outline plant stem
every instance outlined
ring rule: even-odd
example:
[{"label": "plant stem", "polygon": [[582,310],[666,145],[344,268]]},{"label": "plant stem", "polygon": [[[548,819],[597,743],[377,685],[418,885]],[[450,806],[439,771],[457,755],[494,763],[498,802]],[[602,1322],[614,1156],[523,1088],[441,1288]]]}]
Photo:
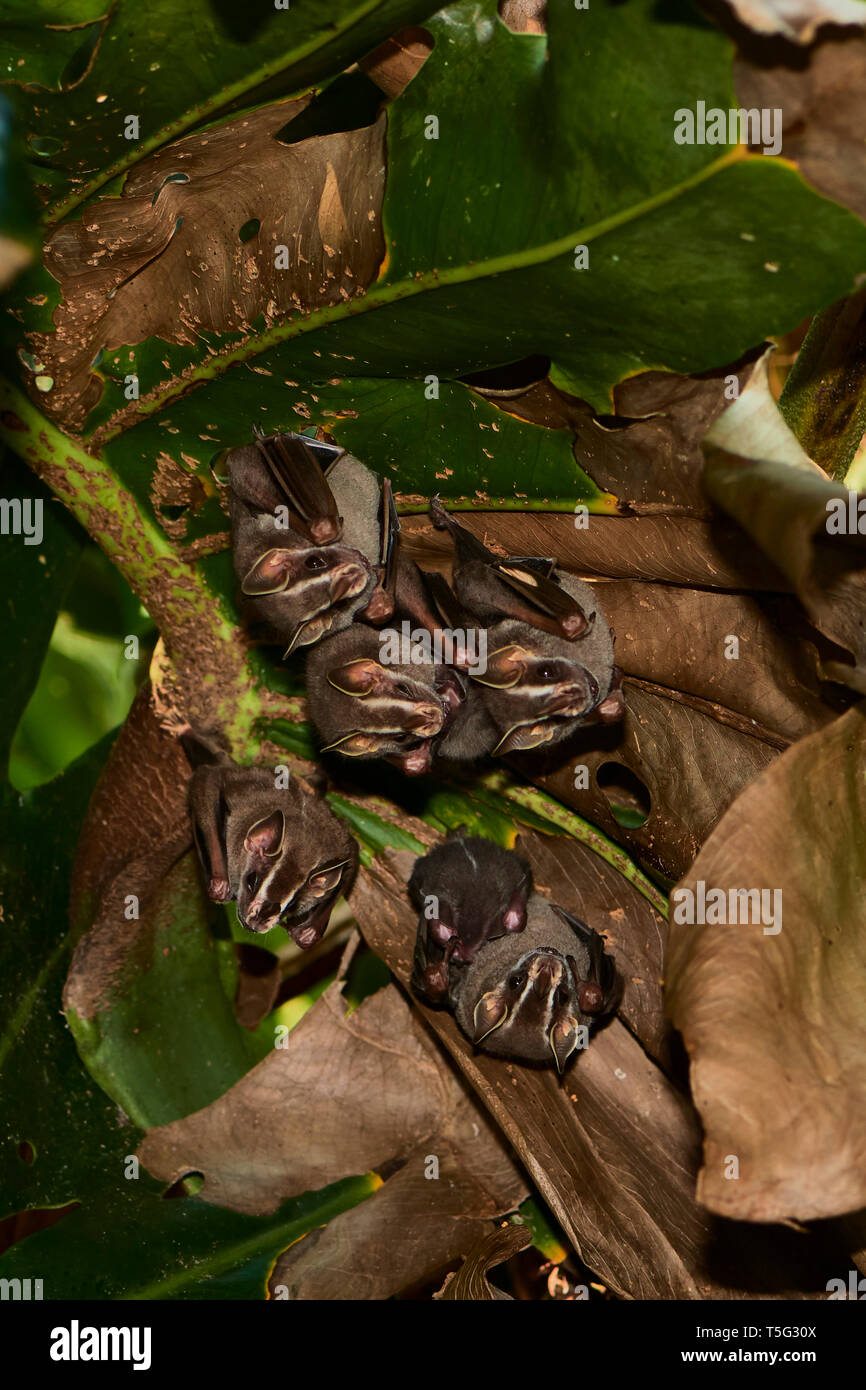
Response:
[{"label": "plant stem", "polygon": [[866,429],[866,290],[839,301],[815,316],[780,397],[779,407],[787,423],[811,458],[834,480],[843,482]]},{"label": "plant stem", "polygon": [[39,413],[37,407],[16,387],[0,377],[0,439],[41,477],[120,570],[159,627],[188,719],[204,728],[220,728],[236,757],[246,759],[258,749],[250,729],[261,709],[241,638],[229,615],[222,612],[194,565],[177,551],[155,521],[143,513],[138,503],[104,459],[88,453]]}]

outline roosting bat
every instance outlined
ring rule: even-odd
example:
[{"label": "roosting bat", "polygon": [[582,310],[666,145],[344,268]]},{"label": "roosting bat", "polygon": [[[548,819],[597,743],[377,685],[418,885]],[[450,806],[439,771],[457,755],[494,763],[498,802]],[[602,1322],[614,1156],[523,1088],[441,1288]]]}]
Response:
[{"label": "roosting bat", "polygon": [[507,933],[522,932],[526,924],[526,906],[531,887],[530,868],[520,857],[488,840],[458,832],[416,862],[407,889],[419,913],[412,986],[436,1003],[448,994],[451,970],[473,960],[485,943]]},{"label": "roosting bat", "polygon": [[[443,633],[443,623],[422,574],[413,563],[401,559],[396,572],[396,606],[393,626],[380,632],[357,625],[324,641],[310,654],[307,664],[307,693],[311,715],[328,749],[349,757],[369,758],[384,757],[413,776],[428,771],[434,759],[475,760],[487,754],[499,738],[466,668],[469,659],[461,635],[450,651],[450,661],[437,651],[432,639]],[[405,622],[413,640],[399,630]]]},{"label": "roosting bat", "polygon": [[464,1034],[486,1051],[527,1061],[554,1062],[560,1074],[574,1051],[585,1045],[591,1027],[615,1008],[619,983],[613,959],[605,953],[603,938],[587,925],[532,891],[529,869],[520,857],[487,841],[457,835],[416,862],[409,883],[409,895],[420,910],[412,985],[432,1003],[448,1004]]},{"label": "roosting bat", "polygon": [[485,708],[499,734],[492,752],[502,755],[560,741],[588,722],[621,719],[625,703],[619,685],[621,677],[613,662],[613,636],[601,612],[594,589],[571,576],[554,572],[553,562],[542,559],[499,559],[458,523],[433,498],[430,511],[436,525],[449,530],[455,541],[454,589],[461,606],[487,625],[487,670],[471,677],[483,686]]},{"label": "roosting bat", "polygon": [[393,606],[391,566],[398,527],[389,481],[382,483],[356,458],[335,446],[287,432],[232,450],[228,457],[234,564],[251,612],[291,650],[317,642],[325,634],[346,628],[357,615],[376,623],[390,616]]},{"label": "roosting bat", "polygon": [[449,992],[452,1008],[461,1030],[477,1045],[494,1054],[529,1061],[554,1063],[561,1074],[572,1053],[586,1045],[590,1029],[615,1008],[618,982],[614,962],[604,951],[604,940],[597,932],[535,893],[529,898],[526,928],[520,935],[500,937],[485,944],[473,961],[456,972]]},{"label": "roosting bat", "polygon": [[276,788],[274,773],[261,767],[240,767],[193,734],[180,738],[194,769],[189,791],[189,803],[196,845],[206,878],[208,896],[219,903],[236,899],[238,920],[249,931],[261,934],[281,924],[300,948],[309,949],[323,936],[336,896],[348,890],[357,866],[357,846],[348,831],[321,799],[304,789],[297,778],[290,776],[286,788]]}]

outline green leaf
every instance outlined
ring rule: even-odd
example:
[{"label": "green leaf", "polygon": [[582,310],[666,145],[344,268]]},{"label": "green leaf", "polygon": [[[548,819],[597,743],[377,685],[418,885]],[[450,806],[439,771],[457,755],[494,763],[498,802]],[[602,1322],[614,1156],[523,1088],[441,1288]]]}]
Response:
[{"label": "green leaf", "polygon": [[[254,100],[257,94],[299,91],[344,68],[403,26],[430,13],[430,0],[333,0],[325,7],[317,0],[292,0],[289,8],[277,10],[272,0],[249,0],[240,7],[232,0],[187,0],[181,12],[174,0],[116,0],[99,32],[76,30],[70,35],[51,34],[48,47],[34,25],[33,52],[22,72],[36,69],[38,81],[64,91],[15,91],[12,95],[27,135],[43,197],[53,202],[48,217],[56,221],[151,152],[230,107]],[[138,117],[138,135],[126,136],[128,116]],[[86,12],[98,7],[83,0],[66,7]],[[25,46],[28,32],[15,31],[12,40]],[[95,35],[99,41],[91,55],[86,51]],[[18,80],[14,62],[8,78]]]},{"label": "green leaf", "polygon": [[59,90],[80,79],[96,47],[111,0],[4,0],[0,26],[0,41],[4,54],[3,79],[27,87]]},{"label": "green leaf", "polygon": [[[191,852],[174,865],[161,883],[155,901],[143,908],[134,946],[100,989],[98,1004],[84,1017],[69,1007],[66,1015],[87,1069],[103,1089],[143,1128],[164,1124],[207,1106],[248,1072],[273,1045],[273,1039],[244,1029],[235,1018],[232,1005],[236,975],[234,951],[222,910],[205,902],[196,859]],[[92,984],[92,961],[82,962],[85,984]],[[129,933],[137,929],[133,923],[127,923]]]},{"label": "green leaf", "polygon": [[[3,995],[0,1004],[0,1114],[3,1120],[0,1147],[0,1188],[3,1214],[33,1207],[59,1206],[98,1190],[120,1174],[124,1155],[135,1152],[139,1133],[86,1074],[61,1013],[61,992],[74,941],[68,926],[68,882],[78,831],[94,783],[108,750],[106,740],[50,785],[20,796],[5,786],[0,794],[4,831],[0,845],[0,901],[3,913],[0,949]],[[28,1144],[36,1156],[29,1164],[19,1146]]]},{"label": "green leaf", "polygon": [[374,1174],[345,1179],[317,1192],[304,1194],[284,1202],[271,1217],[253,1217],[215,1207],[195,1197],[165,1199],[149,1177],[126,1180],[119,1170],[100,1201],[76,1210],[51,1227],[13,1246],[0,1260],[2,1278],[41,1278],[45,1300],[79,1299],[186,1300],[264,1299],[269,1273],[278,1254],[303,1235],[366,1199],[382,1184]]},{"label": "green leaf", "polygon": [[45,486],[7,451],[0,466],[3,498],[10,501],[17,498],[22,504],[22,519],[29,504],[31,526],[37,521],[41,507],[42,533],[40,544],[30,544],[25,534],[0,535],[0,606],[3,650],[16,656],[7,663],[0,689],[0,764],[5,777],[13,736],[36,685],[58,614],[82,553],[83,535]]}]

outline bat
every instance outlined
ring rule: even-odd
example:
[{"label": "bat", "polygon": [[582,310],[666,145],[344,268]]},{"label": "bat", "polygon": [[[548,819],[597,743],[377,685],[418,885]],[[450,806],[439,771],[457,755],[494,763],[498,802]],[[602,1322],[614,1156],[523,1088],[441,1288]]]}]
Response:
[{"label": "bat", "polygon": [[380,632],[356,624],[324,641],[310,653],[307,663],[308,704],[325,750],[356,758],[386,758],[410,776],[428,772],[434,760],[472,761],[488,753],[499,736],[465,668],[469,658],[464,645],[438,655],[432,638],[444,631],[426,580],[414,563],[401,559],[395,573],[395,625]]},{"label": "bat", "polygon": [[585,924],[534,892],[528,900],[525,931],[489,940],[469,963],[459,968],[450,983],[449,1000],[458,1024],[466,1036],[486,1052],[523,1061],[553,1063],[561,1075],[570,1057],[588,1043],[590,1030],[615,1009],[620,985],[613,959],[604,952],[604,938]]},{"label": "bat", "polygon": [[384,621],[393,611],[392,561],[399,528],[389,480],[382,483],[357,459],[336,446],[291,433],[258,438],[253,443],[230,451],[228,458],[234,565],[251,613],[287,645],[286,656],[297,646],[311,645],[327,633],[344,629],[358,616],[373,622]]},{"label": "bat", "polygon": [[455,968],[474,960],[485,943],[507,933],[521,933],[526,925],[526,906],[531,887],[531,870],[522,858],[486,839],[468,836],[460,829],[415,863],[408,885],[409,896],[419,911],[412,985],[432,1002],[441,1002],[447,995]]},{"label": "bat", "polygon": [[595,590],[572,576],[555,573],[552,561],[541,559],[499,559],[448,515],[437,499],[432,499],[431,512],[435,525],[448,529],[455,541],[454,591],[462,606],[487,624],[487,669],[470,677],[483,686],[484,706],[499,735],[491,751],[499,756],[558,742],[589,722],[611,722],[622,718],[624,707],[620,673],[613,663],[614,639],[599,606]]},{"label": "bat", "polygon": [[324,934],[335,898],[349,889],[357,867],[357,845],[347,830],[321,799],[306,790],[297,778],[290,776],[286,787],[276,787],[274,773],[264,768],[239,766],[191,731],[180,738],[194,769],[189,788],[189,805],[196,846],[205,875],[208,897],[217,902],[237,901],[237,916],[243,928],[260,935],[281,924],[300,948],[309,950]]}]

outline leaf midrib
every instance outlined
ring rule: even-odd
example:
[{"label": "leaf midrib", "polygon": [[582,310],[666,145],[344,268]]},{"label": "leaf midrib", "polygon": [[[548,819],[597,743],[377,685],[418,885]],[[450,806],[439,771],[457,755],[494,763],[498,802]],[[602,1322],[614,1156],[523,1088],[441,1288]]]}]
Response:
[{"label": "leaf midrib", "polygon": [[373,286],[355,299],[323,307],[302,318],[279,323],[267,331],[247,337],[236,348],[212,358],[174,379],[170,387],[145,396],[115,416],[111,427],[95,430],[90,444],[101,448],[124,433],[129,420],[135,425],[205,381],[216,379],[232,366],[239,365],[287,341],[339,321],[444,287],[475,281],[549,262],[573,250],[576,245],[585,245],[678,199],[738,161],[754,159],[744,145],[734,147],[687,179],[589,226],[540,245],[440,270],[434,269],[406,279]]},{"label": "leaf midrib", "polygon": [[179,117],[163,126],[148,139],[137,142],[127,155],[105,168],[47,209],[43,221],[47,228],[56,225],[108,183],[134,166],[148,155],[212,117],[236,100],[277,76],[312,53],[337,39],[381,6],[384,0],[365,0],[341,20],[286,53],[281,60],[266,63],[220,90],[210,100],[190,108]]}]

